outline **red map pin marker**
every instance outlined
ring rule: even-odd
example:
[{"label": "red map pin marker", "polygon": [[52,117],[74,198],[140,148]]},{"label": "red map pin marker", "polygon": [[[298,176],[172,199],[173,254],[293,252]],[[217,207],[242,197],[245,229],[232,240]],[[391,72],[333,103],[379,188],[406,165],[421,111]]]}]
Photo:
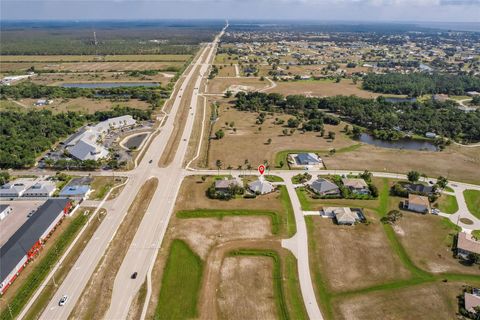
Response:
[{"label": "red map pin marker", "polygon": [[259,173],[262,175],[263,175],[265,171],[265,167],[264,165],[260,165],[258,168]]}]

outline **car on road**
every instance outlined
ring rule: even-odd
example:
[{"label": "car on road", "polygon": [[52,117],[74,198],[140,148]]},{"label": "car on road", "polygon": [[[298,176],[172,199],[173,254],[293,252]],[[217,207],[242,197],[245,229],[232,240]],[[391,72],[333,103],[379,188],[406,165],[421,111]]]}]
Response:
[{"label": "car on road", "polygon": [[432,210],[432,214],[437,215],[440,213],[440,210],[435,208],[433,209]]},{"label": "car on road", "polygon": [[59,304],[59,306],[64,306],[68,300],[68,296],[66,295],[65,295],[60,299]]},{"label": "car on road", "polygon": [[433,186],[434,182],[430,180],[429,183],[430,184],[432,184]]},{"label": "car on road", "polygon": [[148,161],[150,162],[148,163],[152,163],[153,159],[152,159]]},{"label": "car on road", "polygon": [[135,272],[131,275],[131,279],[136,279],[138,274],[139,273]]},{"label": "car on road", "polygon": [[35,212],[33,209],[27,216],[27,218],[30,218]]}]

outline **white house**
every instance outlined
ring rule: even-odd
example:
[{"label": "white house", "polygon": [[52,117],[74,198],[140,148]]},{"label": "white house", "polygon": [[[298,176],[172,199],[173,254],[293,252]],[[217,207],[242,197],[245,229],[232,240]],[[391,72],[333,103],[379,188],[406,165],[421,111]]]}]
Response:
[{"label": "white house", "polygon": [[259,178],[259,179],[255,181],[248,184],[248,187],[252,192],[262,194],[266,194],[271,192],[274,191],[274,187],[271,183],[267,181],[262,177]]}]

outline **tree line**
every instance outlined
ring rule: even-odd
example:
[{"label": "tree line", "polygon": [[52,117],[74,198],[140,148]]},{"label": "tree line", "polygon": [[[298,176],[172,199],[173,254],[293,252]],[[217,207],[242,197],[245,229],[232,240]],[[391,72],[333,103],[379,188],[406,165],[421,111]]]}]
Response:
[{"label": "tree line", "polygon": [[[320,131],[324,123],[331,124],[338,124],[341,119],[372,131],[401,132],[411,132],[416,134],[423,135],[427,132],[433,132],[444,137],[464,142],[475,142],[480,141],[480,110],[467,113],[457,108],[456,103],[451,101],[442,102],[429,100],[424,102],[417,101],[396,103],[388,102],[382,97],[375,99],[360,98],[355,96],[338,96],[322,98],[295,95],[285,96],[275,93],[252,92],[248,93],[240,92],[236,95],[235,107],[240,110],[256,112],[279,112],[294,115],[291,125],[306,131],[311,130]],[[393,134],[378,134],[379,137],[396,136]],[[355,132],[359,132],[358,127]],[[336,116],[331,115],[333,112]]]},{"label": "tree line", "polygon": [[480,91],[480,77],[467,75],[439,74],[417,73],[403,74],[397,73],[375,74],[371,73],[366,75],[363,79],[362,85],[364,89],[380,93],[396,94],[407,95],[411,97],[417,97],[426,94],[439,94],[462,95],[469,91]]},{"label": "tree line", "polygon": [[112,110],[106,111],[98,111],[93,114],[85,114],[77,112],[70,112],[54,114],[49,110],[36,110],[27,112],[7,111],[0,112],[0,168],[4,169],[13,168],[23,168],[33,166],[37,157],[50,148],[55,143],[73,133],[80,127],[88,123],[102,121],[110,118],[128,114],[133,116],[137,120],[149,120],[152,112],[126,107],[117,107]]}]

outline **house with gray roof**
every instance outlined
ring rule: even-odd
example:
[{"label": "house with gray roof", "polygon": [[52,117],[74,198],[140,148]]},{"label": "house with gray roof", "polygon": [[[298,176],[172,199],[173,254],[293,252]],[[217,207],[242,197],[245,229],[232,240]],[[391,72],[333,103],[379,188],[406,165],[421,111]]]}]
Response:
[{"label": "house with gray roof", "polygon": [[68,149],[69,153],[74,157],[80,160],[93,160],[97,161],[108,156],[108,151],[104,147],[99,145],[94,142],[85,139],[81,139],[73,146]]},{"label": "house with gray roof", "polygon": [[0,198],[17,198],[23,195],[23,194],[27,188],[26,184],[20,183],[9,183],[2,185],[0,188]]},{"label": "house with gray roof", "polygon": [[312,165],[316,165],[320,164],[321,161],[318,156],[314,153],[300,153],[295,156],[295,161],[297,165],[302,166]]},{"label": "house with gray roof", "polygon": [[309,186],[312,191],[321,196],[325,196],[330,195],[335,196],[340,195],[340,190],[338,186],[334,183],[326,179],[320,178],[311,183]]},{"label": "house with gray roof", "polygon": [[38,182],[31,186],[24,192],[22,196],[25,197],[51,197],[56,189],[56,187],[55,183],[48,181],[40,181],[42,182]]},{"label": "house with gray roof", "polygon": [[262,175],[259,179],[248,184],[248,189],[254,193],[262,194],[266,194],[274,191],[274,186],[269,182],[265,180]]}]

